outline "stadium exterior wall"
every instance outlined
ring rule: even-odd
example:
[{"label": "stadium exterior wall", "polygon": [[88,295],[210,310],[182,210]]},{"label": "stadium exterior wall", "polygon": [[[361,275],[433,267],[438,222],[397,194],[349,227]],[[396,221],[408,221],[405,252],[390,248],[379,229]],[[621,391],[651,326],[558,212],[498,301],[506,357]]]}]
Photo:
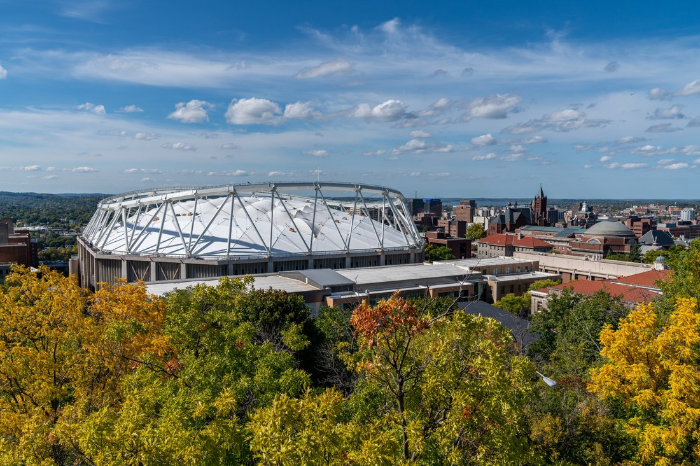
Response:
[{"label": "stadium exterior wall", "polygon": [[[379,186],[342,183],[263,183],[206,188],[144,191],[104,199],[78,241],[79,279],[83,287],[96,288],[100,282],[113,283],[118,279],[149,282],[328,268],[336,269],[406,264],[423,262],[423,243],[406,209],[405,200],[400,192]],[[330,200],[328,192],[346,191],[356,194],[343,201]],[[289,191],[308,190],[315,192],[313,197],[291,196]],[[371,195],[376,197],[372,203],[367,202]],[[237,248],[238,244],[245,245],[246,249]]]}]

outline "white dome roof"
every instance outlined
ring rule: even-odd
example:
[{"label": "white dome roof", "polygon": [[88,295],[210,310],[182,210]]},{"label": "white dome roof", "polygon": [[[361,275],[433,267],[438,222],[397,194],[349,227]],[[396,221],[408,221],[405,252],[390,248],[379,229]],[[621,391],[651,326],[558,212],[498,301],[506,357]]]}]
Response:
[{"label": "white dome roof", "polygon": [[585,232],[585,236],[592,236],[596,235],[601,236],[623,236],[621,237],[635,236],[634,232],[622,223],[614,221],[602,221],[594,225]]},{"label": "white dome roof", "polygon": [[[272,190],[263,186],[237,186],[206,189],[206,197],[201,194],[204,190],[194,191],[180,190],[160,191],[155,195],[147,198],[137,195],[104,200],[84,234],[93,247],[107,253],[219,259],[223,257],[280,256],[337,253],[358,251],[406,249],[420,247],[420,239],[414,224],[407,216],[402,197],[384,188],[356,185],[346,185],[349,190],[358,189],[367,196],[378,191],[384,196],[382,202],[367,205],[365,200],[339,203],[321,196],[309,198],[284,194],[278,183]],[[324,191],[346,187],[338,183],[333,186],[322,186]]]}]

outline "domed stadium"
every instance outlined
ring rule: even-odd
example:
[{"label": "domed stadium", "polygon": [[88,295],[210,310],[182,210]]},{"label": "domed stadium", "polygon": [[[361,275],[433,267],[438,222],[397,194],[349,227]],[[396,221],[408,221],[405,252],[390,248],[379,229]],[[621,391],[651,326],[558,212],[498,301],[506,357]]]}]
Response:
[{"label": "domed stadium", "polygon": [[608,236],[631,237],[635,236],[634,232],[625,225],[619,222],[613,221],[602,221],[595,224],[588,229],[585,233],[586,236]]},{"label": "domed stadium", "polygon": [[94,288],[100,282],[112,283],[117,279],[155,281],[325,268],[346,268],[413,263],[422,261],[422,240],[407,210],[404,197],[399,191],[380,186],[345,183],[259,183],[183,189],[161,189],[132,192],[103,199],[79,240],[79,260],[81,285]]}]

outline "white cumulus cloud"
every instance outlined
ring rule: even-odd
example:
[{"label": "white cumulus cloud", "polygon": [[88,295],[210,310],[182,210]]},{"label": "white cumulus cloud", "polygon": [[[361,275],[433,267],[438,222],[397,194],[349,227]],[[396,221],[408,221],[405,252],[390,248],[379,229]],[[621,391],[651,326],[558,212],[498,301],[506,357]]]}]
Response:
[{"label": "white cumulus cloud", "polygon": [[6,79],[7,75],[8,74],[6,69],[2,66],[0,64],[0,80],[5,79]]},{"label": "white cumulus cloud", "polygon": [[387,152],[384,150],[376,150],[374,151],[364,151],[363,150],[362,155],[366,157],[380,156],[385,154]]},{"label": "white cumulus cloud", "polygon": [[521,153],[517,153],[507,156],[501,157],[501,160],[508,162],[513,162],[519,160],[524,155]]},{"label": "white cumulus cloud", "polygon": [[682,89],[678,90],[673,94],[676,96],[685,96],[692,95],[700,93],[700,78],[685,85]]},{"label": "white cumulus cloud", "polygon": [[282,111],[279,105],[267,99],[254,98],[248,99],[234,99],[229,106],[225,116],[228,123],[236,125],[261,124],[277,124]]},{"label": "white cumulus cloud", "polygon": [[183,151],[192,151],[196,150],[196,147],[191,146],[188,144],[180,142],[175,142],[177,143],[166,143],[161,145],[161,147],[168,149]]},{"label": "white cumulus cloud", "polygon": [[134,139],[145,140],[150,140],[157,139],[159,136],[157,134],[153,133],[137,132],[133,137]]},{"label": "white cumulus cloud", "polygon": [[686,117],[684,116],[679,105],[674,105],[669,108],[665,109],[659,108],[655,109],[654,114],[649,117],[651,119],[678,119]]},{"label": "white cumulus cloud", "polygon": [[492,94],[483,98],[474,99],[467,104],[467,111],[462,119],[476,118],[497,119],[506,118],[508,112],[514,109],[522,100],[520,96],[509,94]]},{"label": "white cumulus cloud", "polygon": [[661,88],[657,87],[653,88],[648,91],[648,95],[650,100],[667,100],[671,97],[671,93]]},{"label": "white cumulus cloud", "polygon": [[303,150],[303,155],[313,156],[314,157],[323,158],[328,157],[329,153],[325,150]]},{"label": "white cumulus cloud", "polygon": [[432,134],[426,131],[422,130],[414,130],[409,133],[410,138],[433,138]]},{"label": "white cumulus cloud", "polygon": [[671,164],[664,166],[664,169],[670,170],[674,170],[688,168],[689,166],[689,164],[685,163],[673,163],[675,164]]},{"label": "white cumulus cloud", "polygon": [[209,120],[207,109],[210,109],[214,106],[208,102],[194,99],[186,103],[182,102],[175,105],[176,110],[169,114],[167,118],[181,121],[183,123],[197,123]]},{"label": "white cumulus cloud", "polygon": [[74,107],[79,110],[84,110],[92,113],[96,115],[101,115],[101,116],[106,114],[106,110],[104,105],[98,105],[88,102]]},{"label": "white cumulus cloud", "polygon": [[207,176],[224,176],[237,177],[248,176],[253,174],[249,172],[244,170],[238,169],[237,170],[217,172],[215,171],[211,171],[207,173]]},{"label": "white cumulus cloud", "polygon": [[392,99],[384,102],[373,107],[365,103],[359,105],[351,111],[350,115],[359,118],[363,118],[367,120],[371,120],[387,122],[391,122],[399,120],[406,116],[406,107],[401,101]]},{"label": "white cumulus cloud", "polygon": [[310,102],[295,102],[297,103],[286,104],[284,112],[283,117],[287,119],[310,119],[320,115],[320,113],[315,111]]},{"label": "white cumulus cloud", "polygon": [[475,137],[471,139],[472,144],[482,146],[493,145],[497,143],[496,139],[493,135],[489,133],[490,134],[486,134]]},{"label": "white cumulus cloud", "polygon": [[124,107],[123,107],[118,110],[119,112],[128,113],[140,113],[144,110],[136,105],[129,105]]},{"label": "white cumulus cloud", "polygon": [[550,114],[543,117],[543,121],[560,122],[576,120],[585,116],[583,112],[577,110],[571,109],[565,109],[565,110],[554,112]]},{"label": "white cumulus cloud", "polygon": [[79,173],[93,173],[99,171],[96,169],[91,167],[85,166],[81,166],[83,167],[77,167],[72,170],[72,172]]},{"label": "white cumulus cloud", "polygon": [[495,153],[489,153],[485,155],[479,155],[472,157],[472,160],[477,161],[491,160],[497,158],[497,154]]}]

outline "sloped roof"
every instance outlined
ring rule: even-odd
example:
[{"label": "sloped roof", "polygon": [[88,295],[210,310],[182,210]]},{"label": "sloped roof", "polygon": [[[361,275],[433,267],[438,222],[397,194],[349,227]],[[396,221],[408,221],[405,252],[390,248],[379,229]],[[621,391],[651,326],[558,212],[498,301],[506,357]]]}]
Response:
[{"label": "sloped roof", "polygon": [[552,245],[532,236],[524,236],[520,238],[516,235],[502,234],[493,234],[478,241],[480,242],[494,245],[511,246],[509,245],[515,246],[533,248],[552,247]]},{"label": "sloped roof", "polygon": [[[606,281],[577,280],[576,281],[558,285],[552,287],[549,289],[557,289],[561,290],[568,289],[575,293],[588,295],[592,295],[600,291],[604,291],[608,293],[612,296],[619,296],[623,301],[630,302],[648,302],[660,296],[660,292],[638,287],[613,283]],[[547,292],[545,289],[541,291]]]},{"label": "sloped roof", "polygon": [[530,222],[533,216],[532,214],[533,210],[529,207],[520,207],[516,208],[510,207],[505,209],[505,213],[500,214],[495,217],[490,223],[499,224],[517,224],[517,219],[521,216],[528,222]]},{"label": "sloped roof", "polygon": [[654,243],[659,246],[671,246],[675,244],[673,237],[666,231],[656,230],[650,230],[642,236],[639,240],[639,244],[649,245],[653,245]]},{"label": "sloped roof", "polygon": [[632,285],[648,287],[658,288],[657,281],[669,281],[673,271],[671,270],[658,270],[654,269],[642,273],[616,279],[609,280],[612,282]]},{"label": "sloped roof", "polygon": [[620,296],[623,301],[630,302],[648,302],[660,296],[661,292],[658,286],[657,282],[670,280],[670,276],[673,272],[669,270],[650,270],[645,272],[622,278],[598,281],[586,280],[579,280],[542,289],[537,291],[547,294],[552,290],[561,290],[568,289],[575,293],[588,295],[592,295],[602,290],[607,292],[613,296]]},{"label": "sloped roof", "polygon": [[553,236],[560,238],[565,238],[572,237],[577,234],[581,234],[586,232],[586,228],[576,227],[570,227],[566,228],[560,229],[562,230]]}]

